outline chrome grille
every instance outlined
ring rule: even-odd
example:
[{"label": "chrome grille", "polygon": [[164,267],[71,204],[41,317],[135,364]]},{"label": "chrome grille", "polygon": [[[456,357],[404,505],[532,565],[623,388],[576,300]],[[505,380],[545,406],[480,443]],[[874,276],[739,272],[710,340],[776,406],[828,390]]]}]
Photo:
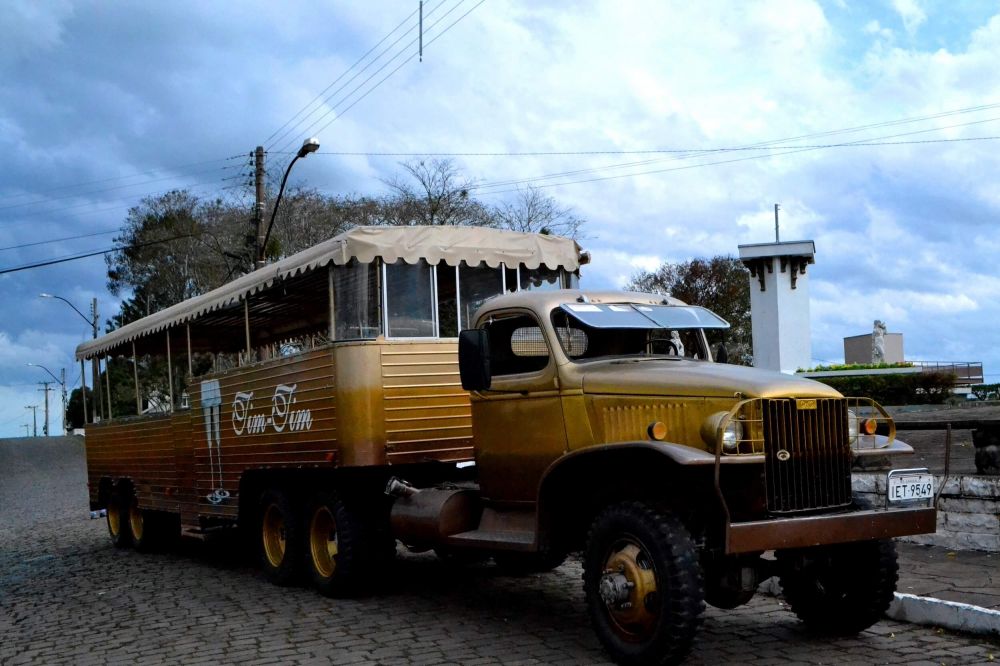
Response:
[{"label": "chrome grille", "polygon": [[846,401],[839,399],[776,399],[763,401],[763,423],[765,447],[765,482],[768,511],[775,513],[787,513],[850,505],[852,499],[851,478],[852,455],[848,434]]}]

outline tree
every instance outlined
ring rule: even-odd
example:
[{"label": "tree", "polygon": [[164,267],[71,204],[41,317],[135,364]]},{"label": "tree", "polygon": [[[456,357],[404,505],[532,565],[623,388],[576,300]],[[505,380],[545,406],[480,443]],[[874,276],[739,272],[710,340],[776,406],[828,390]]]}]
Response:
[{"label": "tree", "polygon": [[114,239],[116,250],[106,256],[108,271],[108,289],[113,294],[131,293],[129,309],[121,312],[117,324],[129,323],[131,316],[149,314],[201,293],[224,282],[229,268],[224,250],[214,240],[200,214],[201,204],[196,197],[185,191],[172,191],[163,195],[143,199],[139,205],[130,209],[122,233]]},{"label": "tree", "polygon": [[510,202],[503,202],[492,209],[491,213],[497,227],[523,232],[549,234],[577,238],[583,223],[569,208],[559,206],[554,199],[544,194],[537,188],[530,186],[519,190],[514,200]]},{"label": "tree", "polygon": [[748,271],[737,258],[729,256],[717,256],[710,259],[694,259],[688,262],[665,263],[654,272],[640,272],[634,275],[627,286],[627,290],[667,294],[689,304],[706,307],[721,316],[732,325],[726,333],[726,345],[730,361],[746,365],[752,365],[752,338]]},{"label": "tree", "polygon": [[449,159],[436,159],[428,161],[423,160],[407,162],[400,164],[411,179],[402,178],[398,175],[383,181],[390,189],[390,195],[382,200],[385,223],[396,225],[453,225],[462,224],[478,226],[492,226],[486,207],[469,194],[474,183],[460,175],[453,161]]}]

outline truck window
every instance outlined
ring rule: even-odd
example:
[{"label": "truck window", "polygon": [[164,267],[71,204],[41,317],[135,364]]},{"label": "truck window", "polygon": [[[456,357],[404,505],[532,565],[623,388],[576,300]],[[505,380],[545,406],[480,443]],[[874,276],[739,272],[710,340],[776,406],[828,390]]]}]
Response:
[{"label": "truck window", "polygon": [[545,368],[549,361],[550,353],[543,334],[536,320],[531,315],[518,315],[491,320],[485,327],[489,332],[491,360],[491,372],[495,376],[534,372]]}]

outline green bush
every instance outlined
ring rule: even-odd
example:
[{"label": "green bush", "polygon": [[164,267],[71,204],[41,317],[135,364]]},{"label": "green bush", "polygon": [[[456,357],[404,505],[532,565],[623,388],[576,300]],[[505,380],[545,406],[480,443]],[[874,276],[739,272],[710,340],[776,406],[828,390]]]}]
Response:
[{"label": "green bush", "polygon": [[891,369],[898,368],[913,367],[913,363],[909,362],[898,362],[894,363],[853,364],[839,364],[819,365],[809,369],[798,368],[797,372],[814,372],[855,370],[880,369]]},{"label": "green bush", "polygon": [[869,397],[884,405],[931,404],[943,404],[951,394],[957,377],[952,373],[938,372],[922,372],[910,374],[858,375],[853,376],[813,378],[830,386],[847,396]]},{"label": "green bush", "polygon": [[995,400],[1000,399],[1000,383],[995,383],[993,384],[988,384],[974,385],[970,387],[971,392],[980,400]]}]

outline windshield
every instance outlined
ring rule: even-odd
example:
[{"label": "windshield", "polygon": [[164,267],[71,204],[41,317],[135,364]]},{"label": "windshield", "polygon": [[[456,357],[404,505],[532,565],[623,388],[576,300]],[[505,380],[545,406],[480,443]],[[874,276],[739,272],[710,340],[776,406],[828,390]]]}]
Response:
[{"label": "windshield", "polygon": [[657,358],[662,357],[696,360],[711,360],[703,329],[727,329],[729,324],[707,309],[695,306],[668,306],[637,304],[607,304],[569,303],[552,311],[553,324],[562,349],[571,360],[580,362],[609,357]]}]

